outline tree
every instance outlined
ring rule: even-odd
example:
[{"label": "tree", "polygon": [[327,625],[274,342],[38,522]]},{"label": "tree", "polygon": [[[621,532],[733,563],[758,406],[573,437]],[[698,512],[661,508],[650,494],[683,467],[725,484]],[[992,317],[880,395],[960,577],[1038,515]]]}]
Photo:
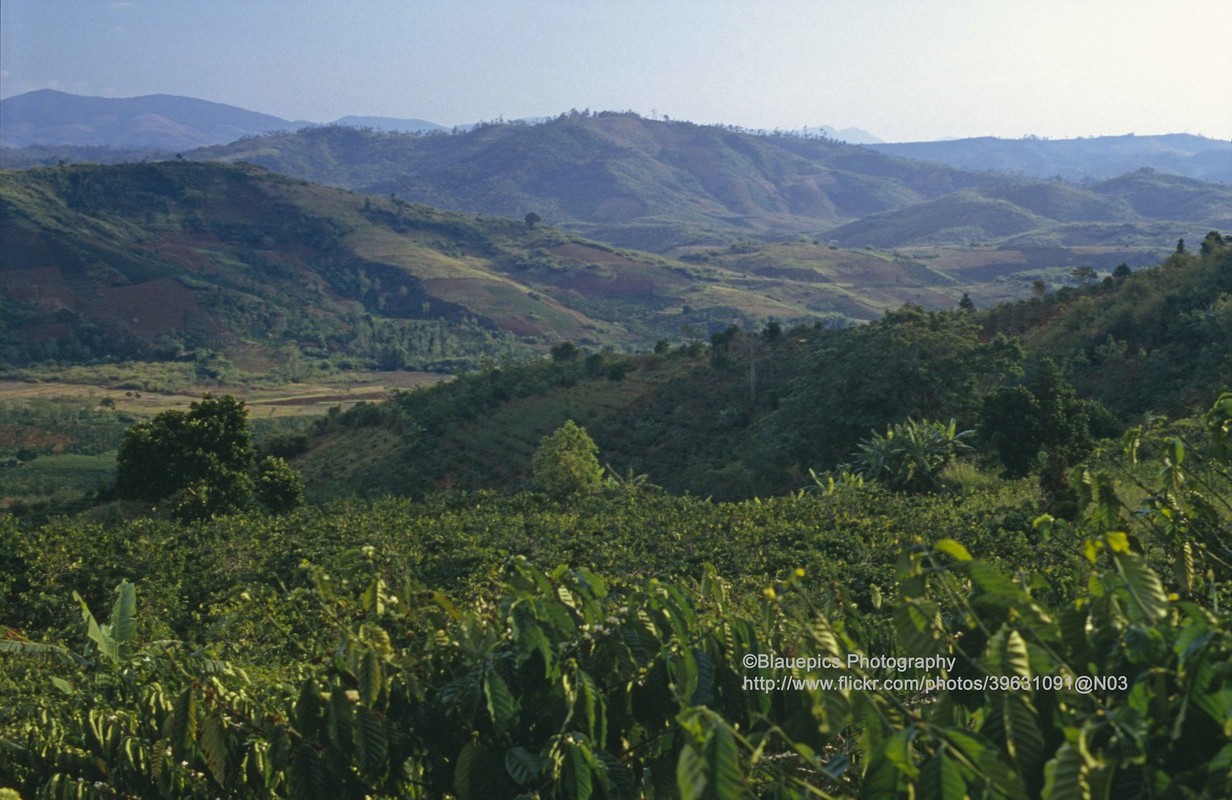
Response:
[{"label": "tree", "polygon": [[1000,336],[982,343],[980,328],[970,315],[958,312],[928,312],[915,306],[890,312],[879,322],[818,337],[818,345],[805,357],[787,394],[766,420],[770,440],[781,444],[798,467],[830,467],[846,457],[871,430],[881,430],[906,418],[955,419],[959,427],[968,427],[977,415],[982,397],[1015,373],[1022,358],[1020,347]]},{"label": "tree", "polygon": [[524,218],[525,223],[528,229],[534,229],[543,219],[536,213],[532,211],[527,213]]},{"label": "tree", "polygon": [[568,362],[576,360],[582,355],[582,351],[571,342],[567,341],[563,341],[552,347],[550,352],[553,362]]},{"label": "tree", "polygon": [[1225,246],[1224,239],[1218,231],[1211,230],[1207,233],[1200,246],[1200,253],[1204,256],[1210,256],[1223,250]]},{"label": "tree", "polygon": [[280,514],[291,510],[302,504],[304,499],[304,490],[303,479],[299,472],[289,466],[283,458],[268,455],[259,465],[255,485],[255,497],[271,513]]},{"label": "tree", "polygon": [[1002,387],[984,399],[979,428],[981,438],[995,449],[1009,477],[1022,477],[1039,465],[1039,453],[1044,450],[1048,464],[1073,463],[1089,454],[1096,438],[1119,434],[1119,421],[1098,401],[1079,398],[1073,386],[1067,382],[1054,362],[1046,358],[1037,368],[1031,380],[1024,384]]},{"label": "tree", "polygon": [[973,312],[975,309],[974,301],[970,297],[968,293],[964,292],[958,304],[959,309],[965,312]]},{"label": "tree", "polygon": [[581,493],[590,493],[600,489],[604,472],[597,459],[598,449],[594,442],[583,428],[569,420],[553,433],[543,437],[532,459],[532,471],[535,484],[545,493],[558,499]]},{"label": "tree", "polygon": [[253,473],[255,456],[244,403],[229,395],[213,398],[208,396],[190,405],[189,411],[166,411],[127,430],[117,458],[115,486],[119,498],[151,502],[168,501],[173,514],[180,519],[202,519],[240,511],[251,506],[255,495],[272,511],[283,511],[302,500],[302,485],[296,473],[280,459],[266,458],[254,484]]},{"label": "tree", "polygon": [[191,404],[187,412],[174,410],[161,413],[148,422],[137,424],[127,430],[117,458],[116,491],[120,498],[156,501],[198,484],[225,486],[231,474],[246,473],[251,468],[254,456],[244,403],[229,395],[218,398],[207,397]]}]

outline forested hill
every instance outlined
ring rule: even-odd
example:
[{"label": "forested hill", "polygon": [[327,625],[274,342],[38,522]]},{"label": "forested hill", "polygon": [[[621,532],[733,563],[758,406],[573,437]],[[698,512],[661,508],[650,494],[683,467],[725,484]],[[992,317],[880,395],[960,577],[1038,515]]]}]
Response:
[{"label": "forested hill", "polygon": [[[821,138],[757,134],[730,128],[646,119],[632,113],[573,113],[541,124],[487,124],[457,135],[406,135],[333,127],[274,134],[194,151],[193,158],[245,161],[308,180],[470,212],[520,218],[529,213],[596,239],[658,252],[745,236],[801,233],[835,240],[842,246],[996,242],[1029,234],[1043,244],[1096,244],[1157,243],[1171,231],[1191,237],[1232,221],[1232,189],[1199,183],[1201,197],[1181,208],[1135,203],[1116,186],[1081,187],[965,170],[941,164],[909,160]],[[892,216],[874,229],[836,227],[871,216],[912,212],[910,224]]]},{"label": "forested hill", "polygon": [[[959,428],[976,428],[984,455],[994,459],[998,430],[1007,430],[1006,448],[1035,461],[1029,442],[1045,427],[1058,427],[1086,443],[1111,434],[1148,412],[1184,415],[1207,406],[1232,379],[1232,243],[1215,234],[1155,268],[1118,274],[1082,288],[1069,288],[980,312],[929,312],[907,306],[870,325],[842,331],[777,327],[717,334],[708,348],[697,344],[637,357],[581,352],[562,344],[549,361],[463,376],[449,384],[410,393],[386,404],[362,406],[322,422],[298,463],[319,496],[388,492],[417,494],[439,488],[517,487],[529,481],[530,456],[541,437],[572,418],[591,432],[604,459],[619,473],[639,474],[673,492],[732,498],[789,492],[809,483],[808,469],[828,470],[850,460],[861,439],[911,418],[956,421]],[[1030,418],[1046,412],[1055,415],[1046,425]]]},{"label": "forested hill", "polygon": [[[683,327],[750,318],[818,319],[836,311],[841,318],[867,318],[926,289],[933,302],[951,306],[957,295],[952,281],[913,263],[808,246],[829,261],[845,260],[838,274],[801,268],[790,275],[749,275],[750,267],[686,263],[590,242],[530,221],[475,217],[304,183],[251,166],[171,161],[113,166],[73,165],[6,173],[0,192],[0,349],[10,363],[127,358],[164,359],[209,349],[258,367],[283,362],[292,348],[317,357],[349,358],[363,364],[451,370],[517,350],[533,350],[566,339],[586,345],[648,348],[661,338],[678,339]],[[865,286],[857,291],[837,284],[851,270]]]}]

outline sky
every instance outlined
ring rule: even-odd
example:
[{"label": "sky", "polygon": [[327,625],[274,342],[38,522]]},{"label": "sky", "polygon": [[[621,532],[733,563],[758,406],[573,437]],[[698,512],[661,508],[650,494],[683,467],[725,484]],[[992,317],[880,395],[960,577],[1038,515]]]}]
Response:
[{"label": "sky", "polygon": [[917,141],[976,136],[1071,138],[1081,136],[1186,132],[1232,140],[1232,0],[536,0],[4,0],[0,5],[0,98],[46,87],[84,95],[123,97],[160,93],[197,97],[299,121],[324,122],[348,115],[420,118],[448,126],[488,120],[556,115],[569,109],[614,110],[757,129],[861,128],[887,141]]}]

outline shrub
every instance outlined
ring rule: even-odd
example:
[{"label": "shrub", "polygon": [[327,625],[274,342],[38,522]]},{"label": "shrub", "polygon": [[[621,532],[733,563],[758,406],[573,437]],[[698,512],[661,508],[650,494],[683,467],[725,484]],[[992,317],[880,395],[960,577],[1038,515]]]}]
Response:
[{"label": "shrub", "polygon": [[598,448],[584,429],[570,420],[553,433],[543,437],[532,459],[532,471],[535,484],[542,491],[554,497],[561,498],[574,494],[595,492],[602,485],[603,471],[597,458]]},{"label": "shrub", "polygon": [[915,492],[936,490],[940,485],[940,476],[945,467],[955,459],[959,453],[971,449],[964,440],[973,435],[971,430],[957,431],[954,419],[947,423],[924,420],[917,421],[909,417],[905,422],[891,425],[884,436],[876,432],[860,443],[854,456],[856,469],[867,479],[876,480],[894,489]]}]

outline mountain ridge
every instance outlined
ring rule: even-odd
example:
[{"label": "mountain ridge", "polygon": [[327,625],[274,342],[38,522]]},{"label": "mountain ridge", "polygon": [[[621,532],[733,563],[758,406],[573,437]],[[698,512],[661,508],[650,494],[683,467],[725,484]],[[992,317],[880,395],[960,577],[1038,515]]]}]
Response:
[{"label": "mountain ridge", "polygon": [[959,168],[1010,173],[1040,178],[1060,177],[1072,181],[1088,181],[1112,178],[1144,167],[1216,183],[1232,183],[1232,142],[1190,134],[1138,135],[1133,134],[1064,139],[978,137],[931,142],[872,143],[865,146],[882,153],[948,164]]}]

